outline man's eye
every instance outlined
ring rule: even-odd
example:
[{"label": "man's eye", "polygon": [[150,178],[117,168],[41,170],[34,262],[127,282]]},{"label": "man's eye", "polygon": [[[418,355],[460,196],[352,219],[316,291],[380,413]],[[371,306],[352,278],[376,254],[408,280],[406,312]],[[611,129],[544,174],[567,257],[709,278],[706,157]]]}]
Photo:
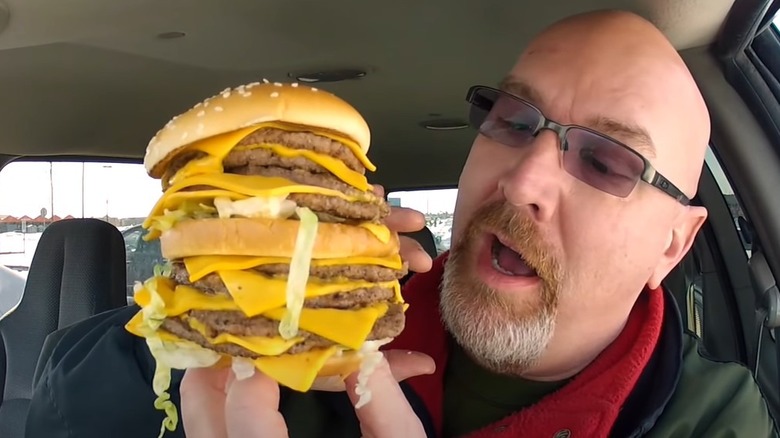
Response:
[{"label": "man's eye", "polygon": [[514,131],[523,132],[527,132],[533,130],[533,126],[526,123],[515,121],[504,119],[502,119],[502,123],[508,128]]},{"label": "man's eye", "polygon": [[595,156],[592,150],[583,149],[580,154],[581,158],[597,171],[603,174],[609,174],[610,170],[608,166],[604,163],[598,160]]},{"label": "man's eye", "polygon": [[529,131],[533,129],[531,125],[523,123],[517,122],[513,122],[511,125],[514,130],[521,131]]}]

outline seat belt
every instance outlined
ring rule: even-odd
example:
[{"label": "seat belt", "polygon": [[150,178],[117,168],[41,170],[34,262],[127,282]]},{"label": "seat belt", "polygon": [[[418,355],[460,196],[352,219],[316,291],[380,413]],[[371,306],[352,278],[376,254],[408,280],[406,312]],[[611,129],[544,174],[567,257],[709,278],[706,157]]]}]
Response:
[{"label": "seat belt", "polygon": [[[780,292],[772,272],[761,249],[754,245],[748,264],[750,272],[757,305],[756,313],[757,317],[756,323],[758,332],[755,356],[755,361],[752,367],[755,379],[758,379],[761,348],[764,328],[774,331],[780,324]],[[780,348],[776,348],[778,357],[778,376],[780,379]]]},{"label": "seat belt", "polygon": [[694,334],[697,338],[701,339],[703,334],[703,324],[702,320],[703,308],[703,280],[701,262],[697,253],[693,247],[690,253],[692,257],[684,259],[683,267],[686,289],[686,311],[687,327],[689,332]]}]

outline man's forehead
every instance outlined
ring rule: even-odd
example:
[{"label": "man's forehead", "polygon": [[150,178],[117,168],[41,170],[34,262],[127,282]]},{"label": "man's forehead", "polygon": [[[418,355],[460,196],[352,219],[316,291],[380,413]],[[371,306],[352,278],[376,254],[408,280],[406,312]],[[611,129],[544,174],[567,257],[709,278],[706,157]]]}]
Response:
[{"label": "man's forehead", "polygon": [[[605,115],[593,114],[581,124],[586,127],[592,129],[626,144],[648,158],[653,158],[657,154],[651,137],[645,128],[629,121],[619,120]],[[539,106],[544,106],[543,93],[529,83],[520,79],[508,75],[499,83],[499,89]]]}]

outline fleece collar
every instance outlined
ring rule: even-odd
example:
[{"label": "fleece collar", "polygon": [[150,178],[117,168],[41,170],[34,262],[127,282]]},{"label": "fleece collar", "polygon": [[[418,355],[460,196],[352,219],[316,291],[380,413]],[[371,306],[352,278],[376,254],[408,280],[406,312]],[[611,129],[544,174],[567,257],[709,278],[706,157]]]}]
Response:
[{"label": "fleece collar", "polygon": [[[536,404],[471,434],[469,438],[522,436],[526,437],[581,436],[596,437],[608,436],[623,404],[630,394],[653,353],[661,332],[664,313],[664,295],[661,289],[647,290],[640,295],[621,334],[586,368],[563,388],[545,397]],[[402,334],[386,347],[419,351],[428,354],[435,360],[437,366],[435,374],[408,379],[407,383],[422,400],[431,417],[437,436],[441,436],[443,425],[443,393],[444,375],[449,354],[447,336],[439,314],[439,290],[447,253],[434,260],[434,266],[428,273],[414,275],[404,287],[404,297],[410,306],[406,313],[406,326]]]}]

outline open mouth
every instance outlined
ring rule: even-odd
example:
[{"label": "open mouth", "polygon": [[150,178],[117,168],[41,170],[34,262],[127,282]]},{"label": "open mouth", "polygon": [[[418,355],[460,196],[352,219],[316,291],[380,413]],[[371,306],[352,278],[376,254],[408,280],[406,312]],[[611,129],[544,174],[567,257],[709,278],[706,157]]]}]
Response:
[{"label": "open mouth", "polygon": [[494,235],[491,250],[492,266],[500,273],[508,276],[523,277],[537,277],[536,271],[527,264],[522,255],[505,245]]}]

